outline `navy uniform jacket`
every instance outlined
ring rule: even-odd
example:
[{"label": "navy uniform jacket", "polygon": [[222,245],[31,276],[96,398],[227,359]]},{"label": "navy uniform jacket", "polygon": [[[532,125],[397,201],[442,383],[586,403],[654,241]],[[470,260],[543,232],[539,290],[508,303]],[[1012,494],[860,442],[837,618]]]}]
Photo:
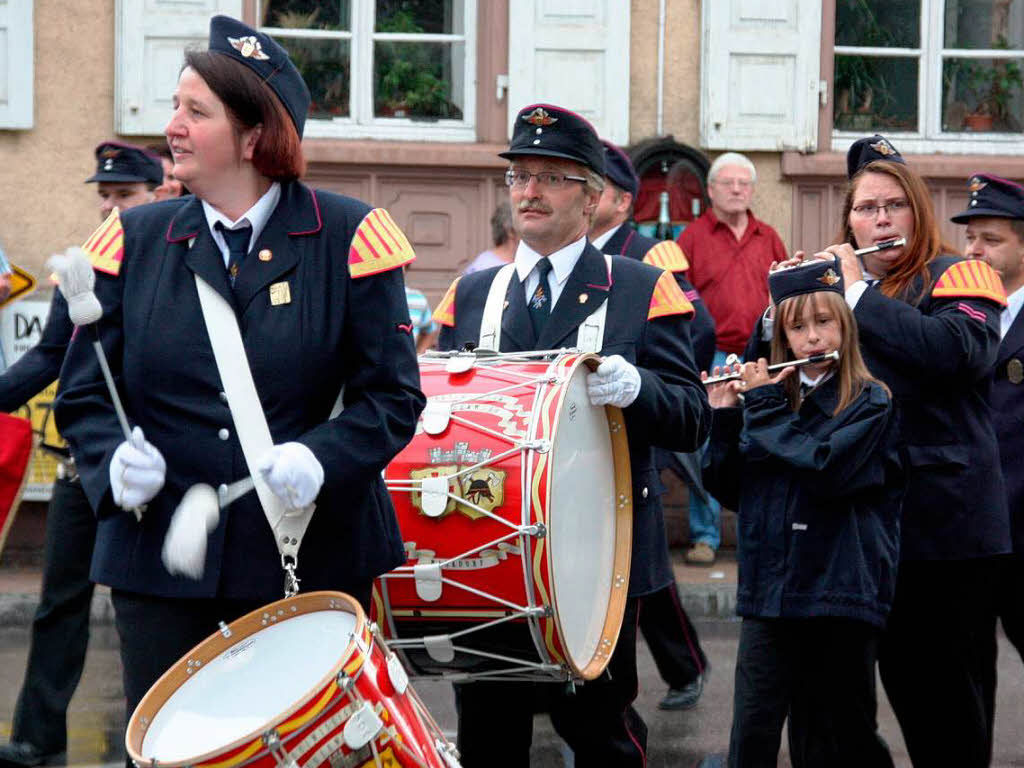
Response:
[{"label": "navy uniform jacket", "polygon": [[[998,350],[1000,305],[998,279],[994,289],[957,289],[950,280],[968,263],[959,257],[941,256],[929,263],[930,283],[923,292],[920,279],[911,284],[906,299],[890,298],[873,289],[865,290],[854,312],[859,327],[861,352],[870,371],[890,387],[900,414],[902,440],[906,445],[910,479],[903,505],[900,559],[911,561],[970,559],[1009,552],[1009,526],[997,444],[988,402],[991,374]],[[977,262],[979,274],[995,276],[983,262]],[[759,352],[748,346],[747,354],[767,356],[765,344]],[[761,326],[759,321],[750,344],[760,338]]]},{"label": "navy uniform jacket", "polygon": [[[199,482],[217,486],[249,475],[222,389],[193,278],[197,273],[234,305],[249,362],[274,444],[297,440],[309,447],[325,469],[325,481],[299,553],[297,571],[304,592],[319,589],[366,589],[373,577],[406,561],[397,522],[381,477],[382,469],[411,438],[423,403],[401,269],[391,267],[356,278],[350,246],[370,208],[362,202],[294,183],[282,184],[281,199],[242,266],[233,290],[198,199],[187,197],[134,208],[123,213],[124,257],[117,277],[97,273],[97,293],[106,311],[98,327],[131,423],[140,425],[167,462],[166,482],[137,524],[133,514],[113,506],[107,471],[113,451],[123,440],[90,343],[91,329],[80,329],[64,363],[56,412],[58,426],[73,450],[87,495],[100,518],[92,570],[92,580],[117,588],[154,595],[274,600],[282,596],[283,579],[279,555],[255,492],[222,510],[220,524],[210,536],[204,577],[198,582],[169,575],[159,556],[172,512],[188,487]],[[271,303],[270,285],[288,283],[290,301]],[[334,420],[327,419],[343,384],[345,411]]]},{"label": "navy uniform jacket", "polygon": [[[686,314],[674,313],[647,320],[653,294],[664,271],[629,259],[613,258],[610,281],[604,257],[589,243],[570,275],[539,339],[533,337],[523,285],[513,273],[507,296],[509,304],[502,318],[501,352],[570,347],[576,343],[578,326],[599,306],[593,299],[609,301],[602,356],[620,355],[639,368],[642,384],[637,400],[624,410],[630,454],[633,486],[633,551],[629,592],[632,597],[656,591],[673,580],[659,498],[657,470],[652,457],[654,446],[677,451],[693,451],[703,442],[709,429],[710,411],[704,388],[694,368]],[[439,342],[440,349],[456,349],[468,342],[477,343],[484,304],[492,281],[499,267],[459,277],[434,315],[443,324]],[[577,296],[586,293],[591,300],[580,304]],[[682,300],[674,282],[669,283],[674,293]]]},{"label": "navy uniform jacket", "polygon": [[847,617],[883,627],[892,604],[898,560],[900,503],[904,476],[896,443],[896,423],[888,394],[878,384],[869,384],[841,414],[831,415],[838,401],[837,380],[834,376],[807,395],[798,411],[793,411],[780,385],[766,385],[747,392],[744,407],[715,409],[705,479],[708,489],[726,505],[738,511],[739,576],[736,612],[744,616],[767,618]]},{"label": "navy uniform jacket", "polygon": [[[661,241],[643,235],[624,223],[605,244],[601,251],[607,254],[622,255],[670,270],[695,310],[690,323],[690,331],[695,362],[699,370],[706,371],[711,368],[716,347],[716,340],[714,320],[695,288],[684,275],[688,265],[682,251],[674,241]],[[651,252],[659,246],[675,251],[666,259],[655,257]]]},{"label": "navy uniform jacket", "polygon": [[1021,457],[1024,452],[1024,382],[1015,374],[1016,382],[1010,378],[1008,368],[1012,364],[1017,372],[1024,363],[1024,312],[1019,312],[1000,345],[995,367],[991,395],[993,419],[999,443],[1002,468],[1009,510],[1013,549],[1016,554],[1024,555],[1024,474],[1022,470]]},{"label": "navy uniform jacket", "polygon": [[0,411],[9,412],[16,409],[58,379],[64,357],[74,329],[68,313],[67,303],[59,291],[55,289],[51,303],[47,321],[43,329],[40,341],[0,374]]}]

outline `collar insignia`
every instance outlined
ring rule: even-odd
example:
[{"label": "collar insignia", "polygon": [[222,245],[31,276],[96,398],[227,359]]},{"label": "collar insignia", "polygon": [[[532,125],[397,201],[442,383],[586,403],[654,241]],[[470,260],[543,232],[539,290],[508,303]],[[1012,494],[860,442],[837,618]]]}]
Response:
[{"label": "collar insignia", "polygon": [[253,35],[237,38],[227,38],[232,47],[239,51],[242,57],[247,58],[252,58],[256,60],[269,60],[270,57],[262,51],[262,47],[260,41]]},{"label": "collar insignia", "polygon": [[987,186],[987,182],[982,180],[980,177],[975,176],[971,178],[969,183],[968,190],[973,193],[975,193]]},{"label": "collar insignia", "polygon": [[817,280],[830,287],[834,285],[840,281],[840,278],[831,267],[821,276]]},{"label": "collar insignia", "polygon": [[871,149],[886,157],[897,154],[895,148],[885,139],[881,139],[880,141],[869,145]]},{"label": "collar insignia", "polygon": [[528,115],[524,115],[522,119],[531,124],[537,126],[548,126],[556,122],[559,119],[549,115],[543,108],[537,107]]}]

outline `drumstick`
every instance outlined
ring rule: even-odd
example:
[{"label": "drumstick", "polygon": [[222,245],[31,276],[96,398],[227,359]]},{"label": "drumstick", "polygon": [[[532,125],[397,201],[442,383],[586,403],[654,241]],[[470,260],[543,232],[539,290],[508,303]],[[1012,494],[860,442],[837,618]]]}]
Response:
[{"label": "drumstick", "polygon": [[[124,408],[115,384],[95,323],[102,318],[103,309],[94,292],[95,276],[92,265],[82,249],[77,247],[66,249],[64,254],[53,255],[48,262],[48,268],[58,275],[58,288],[66,299],[70,318],[76,327],[92,326],[94,332],[93,347],[120,426],[126,441],[140,450],[143,448],[134,441]],[[137,521],[141,521],[144,506],[131,509]]]}]

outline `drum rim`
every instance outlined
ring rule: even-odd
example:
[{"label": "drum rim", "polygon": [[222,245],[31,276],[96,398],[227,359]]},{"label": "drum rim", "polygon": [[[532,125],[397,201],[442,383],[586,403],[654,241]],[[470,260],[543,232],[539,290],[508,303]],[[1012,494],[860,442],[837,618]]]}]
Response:
[{"label": "drum rim", "polygon": [[[345,593],[333,591],[316,591],[278,600],[250,612],[228,624],[231,635],[226,638],[221,629],[211,634],[175,662],[146,693],[129,719],[125,735],[125,745],[128,755],[136,765],[147,766],[153,761],[141,754],[147,728],[164,705],[190,678],[186,671],[189,661],[199,657],[205,665],[234,645],[258,633],[263,627],[248,624],[258,624],[263,615],[284,606],[297,606],[297,610],[288,614],[284,620],[323,610],[339,609],[332,601],[343,601],[341,608],[354,614],[356,619],[352,637],[328,673],[300,699],[269,719],[260,729],[238,738],[215,750],[175,761],[156,760],[156,764],[168,768],[179,766],[198,766],[211,761],[224,762],[223,756],[262,738],[263,734],[287,721],[312,702],[316,693],[323,690],[360,652],[359,640],[365,640],[370,628],[364,610],[356,599]],[[260,750],[238,761],[240,765],[256,757]],[[360,670],[366,657],[360,656]],[[238,634],[243,628],[250,631]]]},{"label": "drum rim", "polygon": [[[585,680],[595,680],[605,669],[617,644],[625,611],[632,552],[632,478],[625,422],[621,409],[611,406],[604,406],[611,439],[616,493],[617,498],[625,497],[626,503],[617,505],[615,516],[616,535],[615,554],[613,560],[612,588],[601,633],[602,639],[592,657],[581,667],[569,657],[566,633],[558,607],[558,593],[554,586],[553,548],[548,540],[544,541],[544,556],[551,583],[551,595],[552,615],[549,620],[554,622],[564,664],[577,676]],[[571,377],[580,366],[586,366],[593,372],[603,359],[598,354],[586,353],[577,355],[568,367],[566,358],[559,358],[553,363],[563,365]],[[551,471],[555,464],[555,447],[553,439],[545,472],[545,515],[551,510]],[[559,388],[550,431],[552,436],[557,435],[568,387]],[[611,429],[614,422],[620,428]],[[620,581],[616,575],[625,575]],[[552,532],[548,525],[548,536]]]}]

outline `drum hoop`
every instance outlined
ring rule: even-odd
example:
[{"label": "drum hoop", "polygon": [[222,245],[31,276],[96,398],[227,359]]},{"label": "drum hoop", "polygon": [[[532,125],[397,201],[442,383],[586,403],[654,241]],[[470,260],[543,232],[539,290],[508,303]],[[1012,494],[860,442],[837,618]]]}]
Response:
[{"label": "drum hoop", "polygon": [[[612,590],[607,607],[599,645],[591,659],[580,668],[568,655],[568,645],[558,606],[558,593],[552,588],[552,614],[551,618],[559,643],[564,651],[564,663],[575,675],[585,680],[594,680],[604,671],[616,646],[626,606],[632,550],[632,478],[625,422],[621,409],[610,406],[604,406],[611,440],[616,498],[626,500],[616,505],[615,520],[615,547],[613,559]],[[594,371],[602,359],[597,354],[582,354],[567,367],[564,360],[559,361],[570,378],[582,364]],[[557,434],[568,386],[558,391],[557,401],[547,405],[553,415],[550,432],[553,437]],[[552,486],[550,480],[551,469],[555,466],[555,445],[552,437],[548,460],[547,474],[549,479],[545,491],[545,511],[550,513]],[[553,548],[548,544],[544,556],[549,575],[554,573]],[[553,533],[548,525],[548,537]],[[618,423],[619,429],[611,428]]]},{"label": "drum hoop", "polygon": [[[355,679],[358,675],[372,646],[370,627],[361,605],[353,598],[341,592],[317,591],[276,601],[248,613],[226,625],[231,635],[226,637],[222,629],[214,632],[174,663],[147,692],[130,717],[125,737],[125,744],[129,757],[140,767],[152,762],[141,754],[146,731],[156,715],[176,692],[191,679],[188,673],[189,662],[199,660],[204,666],[233,646],[273,624],[260,624],[264,615],[286,607],[291,609],[284,620],[323,610],[337,609],[338,600],[356,616],[356,623],[352,637],[328,674],[323,677],[307,692],[306,696],[272,717],[259,730],[238,738],[218,749],[177,761],[156,761],[162,766],[200,766],[226,768],[243,764],[265,747],[262,740],[263,734],[295,720],[298,713],[309,715],[280,734],[283,739],[299,731],[314,717],[344,692],[337,688],[336,679],[341,670]],[[315,712],[310,712],[314,703],[319,704]],[[327,695],[333,687],[335,695]]]}]

